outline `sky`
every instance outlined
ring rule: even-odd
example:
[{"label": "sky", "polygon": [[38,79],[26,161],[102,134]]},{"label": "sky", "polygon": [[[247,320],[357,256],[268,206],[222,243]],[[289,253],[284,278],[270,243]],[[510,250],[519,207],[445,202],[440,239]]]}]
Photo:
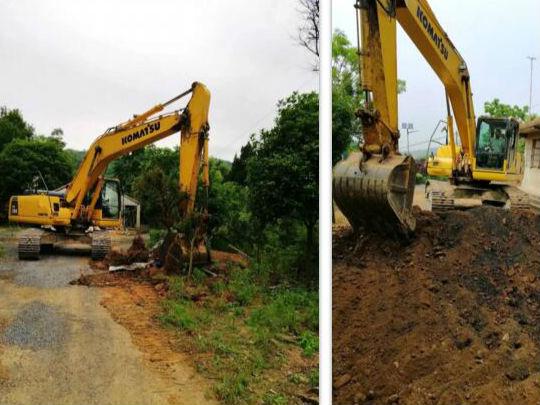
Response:
[{"label": "sky", "polygon": [[[296,1],[290,0],[152,0],[59,0],[53,1],[1,0],[0,8],[0,105],[20,109],[26,121],[33,125],[38,133],[48,135],[55,128],[62,128],[68,148],[85,149],[106,129],[173,97],[189,88],[193,81],[204,82],[212,93],[210,113],[210,155],[230,161],[253,132],[271,127],[275,117],[277,101],[296,90],[304,91],[317,90],[318,74],[312,71],[312,56],[297,43],[297,27],[301,21]],[[157,143],[161,146],[175,146],[180,142],[177,134]]]},{"label": "sky", "polygon": [[[503,0],[430,0],[429,3],[442,26],[468,65],[470,74],[476,116],[482,115],[484,103],[498,97],[504,103],[522,106],[529,105],[530,71],[530,63],[526,56],[537,56],[533,72],[533,112],[540,113],[540,25],[537,20],[540,13],[540,2],[536,0],[517,0],[510,2]],[[399,123],[412,123],[419,132],[410,134],[410,150],[426,149],[429,138],[439,120],[446,118],[446,109],[444,91],[442,84],[402,29],[398,27],[398,77],[406,81],[407,91],[399,97]],[[332,17],[333,29],[340,29],[346,33],[353,44],[356,44],[356,21],[354,7],[354,0],[333,0]],[[406,137],[403,133],[400,142],[400,150],[406,150]]]}]

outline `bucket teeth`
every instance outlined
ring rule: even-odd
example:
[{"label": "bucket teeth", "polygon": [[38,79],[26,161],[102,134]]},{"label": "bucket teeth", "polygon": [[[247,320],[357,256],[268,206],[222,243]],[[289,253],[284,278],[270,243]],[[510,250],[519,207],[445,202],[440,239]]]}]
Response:
[{"label": "bucket teeth", "polygon": [[362,162],[362,152],[352,153],[346,160],[340,162],[334,167],[333,182],[333,197],[338,207],[347,218],[355,230],[363,228],[368,228],[380,233],[399,236],[409,235],[414,231],[416,223],[415,219],[412,215],[412,206],[415,183],[415,163],[411,156],[392,155],[382,161],[380,155],[374,155],[368,160]]}]

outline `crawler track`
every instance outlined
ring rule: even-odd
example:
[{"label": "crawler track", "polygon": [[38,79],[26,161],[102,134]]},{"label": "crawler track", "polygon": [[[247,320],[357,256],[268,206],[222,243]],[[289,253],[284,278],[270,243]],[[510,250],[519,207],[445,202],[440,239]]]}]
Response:
[{"label": "crawler track", "polygon": [[447,212],[455,209],[454,199],[446,195],[445,191],[432,191],[430,194],[431,208],[433,212]]},{"label": "crawler track", "polygon": [[91,251],[91,258],[94,260],[99,260],[104,258],[109,252],[111,248],[111,238],[109,233],[105,231],[101,231],[99,232],[95,232],[92,234]]},{"label": "crawler track", "polygon": [[530,199],[528,194],[522,191],[516,187],[510,186],[505,187],[505,192],[508,194],[510,202],[510,210],[518,210],[527,209],[531,208],[531,204]]},{"label": "crawler track", "polygon": [[41,238],[44,232],[43,230],[39,229],[29,229],[22,232],[18,239],[18,256],[20,260],[39,260]]}]

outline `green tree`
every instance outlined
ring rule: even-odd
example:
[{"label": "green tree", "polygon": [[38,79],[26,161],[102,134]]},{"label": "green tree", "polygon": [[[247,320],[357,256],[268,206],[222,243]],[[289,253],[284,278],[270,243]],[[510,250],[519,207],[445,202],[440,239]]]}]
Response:
[{"label": "green tree", "polygon": [[55,140],[61,144],[62,144],[62,147],[65,147],[65,143],[63,140],[64,133],[62,129],[60,128],[56,128],[52,130],[50,136],[48,137],[54,140]]},{"label": "green tree", "polygon": [[108,175],[119,178],[122,183],[124,191],[129,194],[135,194],[135,183],[137,179],[151,169],[158,167],[166,174],[172,178],[178,179],[179,163],[179,152],[178,148],[159,148],[154,145],[150,145],[143,149],[135,151],[112,162],[108,171]]},{"label": "green tree", "polygon": [[241,147],[240,156],[235,155],[230,172],[227,177],[227,180],[235,182],[241,185],[246,185],[247,179],[247,163],[250,158],[254,155],[254,149],[252,144],[249,141],[247,144]]},{"label": "green tree", "polygon": [[356,107],[354,103],[354,99],[338,91],[333,91],[332,108],[332,164],[335,165],[342,157],[344,152],[350,148],[358,145],[360,133],[360,122],[355,115],[355,111]]},{"label": "green tree", "polygon": [[65,151],[69,156],[71,161],[71,163],[75,170],[74,171],[73,175],[74,175],[76,170],[80,164],[86,153],[86,151],[81,151],[67,148]]},{"label": "green tree", "polygon": [[276,223],[280,220],[299,220],[306,228],[306,253],[309,259],[313,259],[315,250],[315,229],[318,218],[318,147],[319,143],[318,114],[319,107],[318,94],[313,92],[300,94],[296,92],[278,103],[278,113],[274,128],[268,131],[262,131],[257,139],[252,140],[255,152],[254,156],[248,161],[248,181],[250,205],[253,216],[264,226]]},{"label": "green tree", "polygon": [[15,139],[30,139],[34,134],[34,129],[29,124],[25,122],[22,115],[18,109],[9,110],[5,107],[0,107],[0,151],[10,142]]},{"label": "green tree", "polygon": [[143,221],[149,225],[168,228],[178,223],[180,219],[179,212],[179,206],[181,199],[177,178],[169,174],[165,173],[161,167],[153,167],[143,172],[133,180],[133,189],[134,197],[141,201],[141,216]]},{"label": "green tree", "polygon": [[[364,101],[364,95],[362,91],[360,71],[361,67],[357,46],[353,45],[344,32],[340,30],[335,30],[332,37],[332,128],[333,163],[335,164],[348,149],[356,148],[361,141],[361,124],[355,113]],[[402,80],[398,80],[398,95],[406,91],[406,83]]]},{"label": "green tree", "polygon": [[127,155],[125,155],[113,161],[110,165],[107,171],[107,175],[118,178],[120,180],[123,189],[125,193],[130,194],[134,193],[134,184],[135,180],[139,175],[143,174],[142,167],[144,160],[145,149],[137,150]]},{"label": "green tree", "polygon": [[[4,205],[11,195],[16,195],[33,186],[33,178],[41,172],[48,188],[53,189],[66,184],[71,178],[74,168],[69,155],[63,150],[62,146],[57,140],[45,137],[38,137],[31,139],[16,139],[7,144],[0,153],[0,200]],[[37,184],[39,188],[45,188],[40,179]]]},{"label": "green tree", "polygon": [[344,32],[340,30],[335,30],[332,37],[332,82],[334,90],[353,96],[360,94],[360,69],[358,53],[356,46],[352,45]]},{"label": "green tree", "polygon": [[522,122],[531,119],[535,118],[535,115],[529,115],[529,107],[527,106],[520,107],[516,105],[513,106],[508,104],[501,103],[500,99],[496,98],[490,101],[484,103],[484,109],[485,113],[492,117],[507,118],[514,118]]},{"label": "green tree", "polygon": [[343,153],[353,144],[358,144],[360,135],[360,121],[356,118],[355,113],[363,99],[360,87],[360,69],[357,48],[351,44],[344,32],[337,30],[333,33],[332,42],[332,159],[334,164],[341,159]]},{"label": "green tree", "polygon": [[[233,181],[228,181],[232,169],[227,169],[227,163],[211,157],[209,170],[210,184],[208,203],[208,210],[210,215],[209,228],[212,238],[212,244],[214,248],[227,250],[231,244],[250,253],[257,241],[261,241],[260,234],[257,234],[254,224],[254,219],[248,206],[249,200],[248,188]],[[198,200],[202,201],[204,197],[200,194]]]}]

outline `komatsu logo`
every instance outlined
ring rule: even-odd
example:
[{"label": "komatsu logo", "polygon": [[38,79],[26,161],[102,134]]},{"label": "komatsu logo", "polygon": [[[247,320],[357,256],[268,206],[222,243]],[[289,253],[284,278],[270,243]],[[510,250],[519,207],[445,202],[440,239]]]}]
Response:
[{"label": "komatsu logo", "polygon": [[153,123],[147,125],[146,127],[132,133],[123,137],[122,138],[122,145],[124,145],[154,132],[160,129],[160,121]]},{"label": "komatsu logo", "polygon": [[443,42],[443,38],[438,35],[435,31],[433,26],[419,6],[418,7],[417,12],[417,16],[427,33],[428,33],[444,58],[448,61],[448,50]]}]

